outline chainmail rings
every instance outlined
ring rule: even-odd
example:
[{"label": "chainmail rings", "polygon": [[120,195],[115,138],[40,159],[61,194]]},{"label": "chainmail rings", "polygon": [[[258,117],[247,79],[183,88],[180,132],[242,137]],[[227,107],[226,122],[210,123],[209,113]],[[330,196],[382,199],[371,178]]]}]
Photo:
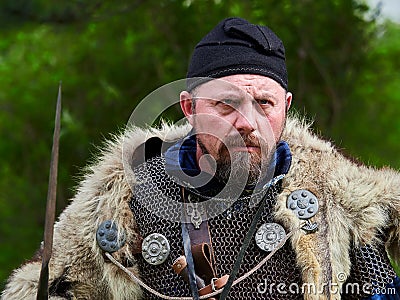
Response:
[{"label": "chainmail rings", "polygon": [[[141,255],[137,255],[141,276],[146,283],[156,290],[170,296],[186,296],[190,295],[189,285],[173,272],[171,265],[176,258],[183,254],[183,246],[181,238],[181,228],[180,223],[160,217],[164,211],[166,215],[174,215],[179,219],[180,207],[176,203],[181,202],[180,188],[165,171],[163,157],[155,157],[135,168],[135,174],[139,183],[135,186],[134,197],[131,202],[131,208],[135,216],[141,234],[144,238],[150,234],[155,232],[163,234],[169,241],[171,250],[168,258],[163,264],[155,266],[147,263]],[[213,249],[215,257],[217,278],[230,273],[254,214],[257,209],[253,202],[257,203],[257,197],[263,197],[261,194],[239,198],[226,212],[208,220]],[[265,298],[272,299],[302,299],[302,294],[295,295],[288,293],[277,293],[274,289],[264,291],[265,283],[282,283],[288,286],[293,283],[301,285],[301,279],[300,270],[296,267],[295,254],[288,242],[262,267],[249,277],[232,288],[229,299],[237,299],[241,300]],[[253,239],[242,262],[238,277],[244,274],[260,262],[268,253],[261,250]],[[271,188],[267,197],[268,202],[257,227],[259,227],[264,223],[274,222],[271,211],[278,192],[276,188]],[[145,299],[157,299],[154,295],[145,294]],[[202,201],[199,196],[193,194],[194,201]],[[150,206],[152,211],[159,210],[155,213],[149,211]]]},{"label": "chainmail rings", "polygon": [[381,243],[374,248],[368,245],[352,249],[350,253],[350,258],[352,262],[351,272],[349,277],[342,287],[342,299],[350,300],[363,299],[375,294],[390,294],[390,291],[386,290],[388,284],[392,283],[396,275],[396,274],[391,265],[385,249],[384,243]]},{"label": "chainmail rings", "polygon": [[[140,271],[141,277],[145,283],[155,290],[166,295],[177,297],[190,296],[189,285],[174,272],[171,267],[175,259],[184,254],[181,233],[181,223],[176,221],[180,219],[182,209],[180,187],[173,178],[165,172],[163,157],[154,157],[134,169],[138,183],[135,187],[134,196],[131,201],[131,208],[143,238],[153,233],[159,233],[165,236],[169,242],[170,252],[165,262],[158,265],[153,265],[146,262],[140,253],[136,255]],[[296,265],[295,254],[289,243],[287,243],[272,256],[269,261],[249,277],[232,287],[228,299],[246,300],[251,299],[303,299],[302,284],[300,269]],[[217,278],[230,273],[247,231],[257,208],[256,204],[262,197],[262,193],[239,198],[223,213],[208,220],[210,234],[215,257]],[[353,248],[350,253],[352,267],[350,276],[343,286],[342,293],[342,299],[361,299],[380,292],[394,279],[396,275],[386,254],[384,244],[374,247],[368,246]],[[253,239],[244,257],[237,277],[241,276],[251,269],[267,256],[268,252],[261,250]],[[256,228],[265,223],[277,222],[273,219],[272,211],[279,187],[271,187],[266,198],[267,204]],[[201,195],[190,193],[194,202],[204,201]],[[144,299],[159,299],[154,295],[144,292]],[[226,205],[222,203],[214,202],[206,209],[213,209],[213,205]],[[301,287],[298,289],[289,287]]]}]

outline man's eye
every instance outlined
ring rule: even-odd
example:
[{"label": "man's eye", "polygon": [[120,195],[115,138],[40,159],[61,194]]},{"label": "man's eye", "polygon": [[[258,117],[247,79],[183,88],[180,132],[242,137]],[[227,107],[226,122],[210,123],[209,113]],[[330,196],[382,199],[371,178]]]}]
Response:
[{"label": "man's eye", "polygon": [[220,101],[224,104],[233,106],[235,102],[233,99],[224,99]]},{"label": "man's eye", "polygon": [[239,101],[232,99],[222,99],[217,102],[218,106],[219,105],[225,109],[231,109],[237,107],[239,103]]},{"label": "man's eye", "polygon": [[271,101],[270,101],[266,99],[260,99],[256,101],[259,103],[257,104],[262,105],[270,105],[272,104]]}]

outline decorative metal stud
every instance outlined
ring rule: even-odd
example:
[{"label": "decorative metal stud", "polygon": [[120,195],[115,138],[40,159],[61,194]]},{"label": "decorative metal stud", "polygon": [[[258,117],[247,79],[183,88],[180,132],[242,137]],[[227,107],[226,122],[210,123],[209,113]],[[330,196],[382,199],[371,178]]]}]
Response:
[{"label": "decorative metal stud", "polygon": [[271,251],[285,238],[286,234],[284,228],[280,225],[276,223],[264,223],[257,231],[255,237],[256,243],[259,248],[265,251]]},{"label": "decorative metal stud", "polygon": [[192,203],[191,194],[190,195],[189,193],[188,198],[189,203],[186,203],[186,211],[188,215],[189,217],[190,215],[190,221],[193,225],[195,229],[199,229],[201,224],[203,220],[203,216],[205,215],[205,209],[202,203],[198,203],[196,202]]},{"label": "decorative metal stud", "polygon": [[297,190],[291,193],[287,199],[287,207],[292,210],[299,218],[305,220],[309,219],[314,216],[317,212],[319,207],[318,200],[314,194],[307,190],[300,189],[302,190]]},{"label": "decorative metal stud", "polygon": [[152,233],[145,238],[142,245],[142,255],[146,262],[152,265],[159,265],[165,262],[170,252],[170,246],[169,242],[165,236],[161,234],[157,233]]},{"label": "decorative metal stud", "polygon": [[111,220],[107,220],[100,224],[97,230],[96,235],[96,239],[98,244],[101,249],[107,252],[111,253],[116,251],[120,249],[125,244],[126,236],[124,232],[118,233],[118,229],[116,223],[112,222]]}]

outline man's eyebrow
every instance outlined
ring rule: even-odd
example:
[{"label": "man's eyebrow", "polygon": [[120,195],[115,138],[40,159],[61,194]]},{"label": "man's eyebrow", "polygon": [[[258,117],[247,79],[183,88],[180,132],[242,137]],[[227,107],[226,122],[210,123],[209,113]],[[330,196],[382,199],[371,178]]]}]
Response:
[{"label": "man's eyebrow", "polygon": [[195,95],[197,96],[193,98],[199,98],[213,100],[228,99],[226,98],[238,99],[242,98],[245,94],[244,92],[226,91],[222,91],[217,93],[216,93],[213,95],[204,95],[202,96],[201,94]]},{"label": "man's eyebrow", "polygon": [[258,95],[255,95],[254,99],[273,99],[277,101],[278,101],[279,98],[274,94],[270,92],[266,91],[262,91],[262,92],[256,94]]}]

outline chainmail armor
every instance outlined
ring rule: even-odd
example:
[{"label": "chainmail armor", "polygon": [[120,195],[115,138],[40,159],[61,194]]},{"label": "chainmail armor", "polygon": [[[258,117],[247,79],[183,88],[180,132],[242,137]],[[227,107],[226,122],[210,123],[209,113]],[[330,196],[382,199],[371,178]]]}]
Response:
[{"label": "chainmail armor", "polygon": [[369,245],[353,248],[350,253],[350,257],[352,264],[351,272],[349,277],[342,288],[342,299],[349,300],[363,299],[375,294],[390,294],[390,291],[385,287],[392,282],[396,275],[396,274],[391,265],[385,249],[384,243],[381,243],[374,248]]},{"label": "chainmail armor", "polygon": [[[191,296],[189,285],[182,280],[171,268],[174,260],[184,254],[181,233],[181,224],[159,216],[168,214],[176,220],[180,219],[181,186],[165,172],[165,159],[159,156],[151,159],[135,168],[134,170],[138,183],[134,189],[134,196],[131,201],[130,205],[143,238],[152,233],[160,233],[167,237],[170,244],[171,251],[167,259],[163,264],[154,266],[146,262],[140,253],[136,255],[142,279],[155,290],[169,296]],[[300,270],[296,265],[295,252],[287,242],[268,262],[248,278],[231,288],[228,299],[246,300],[251,299],[303,299],[301,291],[302,283]],[[232,206],[223,213],[208,220],[213,249],[215,256],[217,277],[230,273],[252,219],[257,209],[257,205],[252,205],[253,201],[258,202],[260,195],[240,197]],[[342,299],[363,299],[371,295],[362,292],[362,284],[370,284],[372,294],[379,293],[387,284],[392,282],[396,274],[391,266],[383,244],[374,249],[370,246],[353,248],[350,253],[352,264],[351,273],[342,290]],[[249,271],[269,253],[260,250],[253,239],[241,264],[237,278]],[[272,213],[272,208],[275,203],[276,196],[279,192],[278,187],[272,187],[266,196],[268,202],[257,226],[258,229],[263,223],[275,222]],[[359,287],[359,292],[352,292],[351,286],[346,289],[348,283],[357,283]],[[155,296],[144,291],[144,299],[160,299]],[[192,194],[201,202],[200,195]],[[220,204],[214,202],[208,209]],[[278,284],[284,288],[279,292]]]},{"label": "chainmail armor", "polygon": [[[155,157],[135,168],[135,174],[140,183],[135,187],[134,196],[131,202],[131,208],[135,216],[141,234],[144,238],[151,233],[157,232],[166,236],[170,243],[171,251],[168,258],[163,264],[156,266],[146,263],[141,254],[136,255],[141,275],[145,282],[158,291],[170,296],[191,296],[189,286],[172,270],[171,265],[178,256],[183,255],[183,247],[181,235],[181,224],[161,218],[144,207],[141,202],[145,201],[154,210],[171,213],[178,217],[180,213],[177,202],[181,202],[180,187],[165,171],[163,157]],[[213,249],[215,256],[217,277],[230,273],[245,236],[258,206],[248,204],[258,200],[247,196],[238,199],[226,212],[208,220]],[[292,282],[301,286],[301,279],[300,270],[296,267],[295,254],[289,243],[285,244],[263,267],[231,289],[228,299],[237,299],[242,300],[266,298],[271,299],[302,299],[302,295],[285,294],[277,294],[275,285],[282,283],[288,287]],[[253,239],[242,262],[238,277],[247,272],[260,262],[268,253],[260,250]],[[267,204],[257,228],[267,222],[274,222],[271,210],[278,192],[276,188],[271,188],[267,200]],[[159,299],[145,291],[145,299]]]},{"label": "chainmail armor", "polygon": [[[167,209],[169,214],[180,216],[180,212],[177,204],[180,200],[180,187],[173,182],[170,177],[166,175],[163,165],[163,161],[158,157],[146,162],[134,169],[136,178],[139,183],[135,187],[134,192],[134,196],[131,201],[131,209],[134,215],[139,228],[140,233],[143,238],[152,233],[161,233],[167,238],[170,244],[170,253],[167,259],[163,264],[156,266],[150,264],[145,261],[141,254],[136,255],[140,271],[141,276],[148,285],[159,292],[171,296],[184,296],[191,295],[189,287],[171,268],[174,260],[183,254],[183,246],[181,236],[181,227],[179,222],[172,222],[166,219],[157,217]],[[153,295],[145,292],[144,299],[159,299]],[[155,213],[151,212],[147,208],[142,202],[145,202]],[[166,203],[168,198],[170,203]]]}]

